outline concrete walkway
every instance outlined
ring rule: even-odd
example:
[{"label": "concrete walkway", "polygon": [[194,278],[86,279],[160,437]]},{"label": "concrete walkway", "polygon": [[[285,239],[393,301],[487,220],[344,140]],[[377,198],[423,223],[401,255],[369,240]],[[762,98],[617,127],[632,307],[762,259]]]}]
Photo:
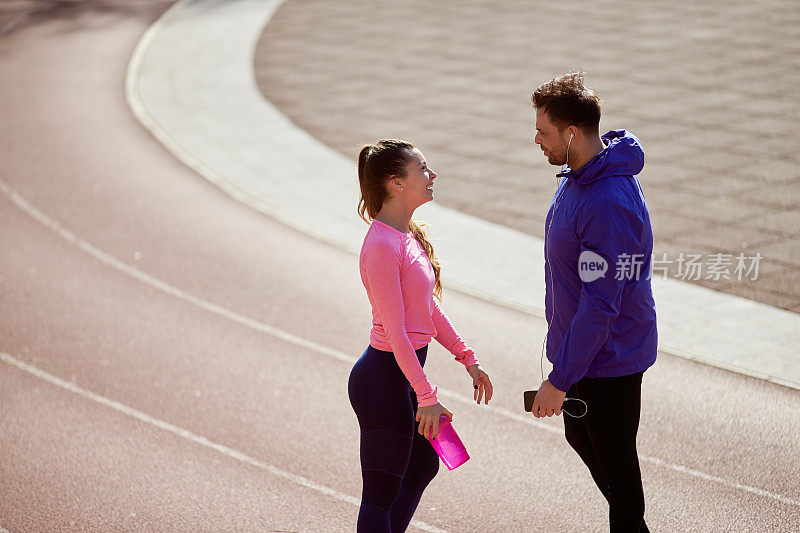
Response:
[{"label": "concrete walkway", "polygon": [[[140,121],[183,162],[242,201],[283,222],[356,254],[367,226],[355,215],[357,185],[353,161],[315,140],[262,97],[253,76],[254,43],[280,3],[258,0],[194,1],[181,0],[146,33],[130,63],[127,88],[128,102]],[[660,350],[800,389],[800,315],[766,305],[674,280],[653,279],[659,316]],[[541,239],[434,203],[422,207],[418,217],[429,222],[445,267],[445,284],[469,293],[542,316],[543,294],[543,248]],[[531,339],[532,353],[536,353],[540,339]]]}]

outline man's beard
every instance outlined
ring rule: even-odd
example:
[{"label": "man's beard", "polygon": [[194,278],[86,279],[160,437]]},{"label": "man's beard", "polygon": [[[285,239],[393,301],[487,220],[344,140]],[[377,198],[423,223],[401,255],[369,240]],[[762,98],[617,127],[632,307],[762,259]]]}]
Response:
[{"label": "man's beard", "polygon": [[548,157],[548,161],[551,165],[556,166],[562,166],[567,163],[566,153],[560,154],[560,156],[555,155],[551,153]]}]

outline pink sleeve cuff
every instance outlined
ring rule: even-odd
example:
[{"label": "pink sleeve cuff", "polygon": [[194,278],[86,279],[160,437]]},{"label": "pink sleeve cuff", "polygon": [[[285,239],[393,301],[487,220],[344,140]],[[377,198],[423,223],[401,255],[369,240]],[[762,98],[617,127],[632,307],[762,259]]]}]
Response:
[{"label": "pink sleeve cuff", "polygon": [[467,368],[471,366],[479,363],[479,362],[474,352],[471,348],[465,348],[460,355],[456,355],[455,360],[463,364]]},{"label": "pink sleeve cuff", "polygon": [[439,403],[438,394],[438,388],[434,386],[430,392],[421,397],[417,394],[418,406],[421,407],[425,407]]}]

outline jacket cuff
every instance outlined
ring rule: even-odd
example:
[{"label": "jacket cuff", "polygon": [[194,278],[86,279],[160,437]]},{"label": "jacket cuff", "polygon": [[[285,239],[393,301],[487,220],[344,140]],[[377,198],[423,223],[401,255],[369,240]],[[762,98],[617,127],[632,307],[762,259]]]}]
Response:
[{"label": "jacket cuff", "polygon": [[548,376],[548,381],[557,389],[562,392],[567,392],[571,388],[572,384],[568,382],[567,378],[563,376],[558,375],[554,369]]}]

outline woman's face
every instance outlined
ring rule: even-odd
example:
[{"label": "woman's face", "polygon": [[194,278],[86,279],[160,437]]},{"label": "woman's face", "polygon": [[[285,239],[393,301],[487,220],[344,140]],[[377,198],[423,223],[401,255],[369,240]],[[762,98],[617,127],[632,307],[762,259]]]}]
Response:
[{"label": "woman's face", "polygon": [[428,167],[424,156],[419,149],[415,148],[410,153],[411,158],[406,165],[406,175],[395,180],[403,187],[402,191],[394,190],[394,195],[399,199],[407,203],[409,206],[416,207],[430,201],[434,198],[433,188],[434,180],[438,175]]}]

